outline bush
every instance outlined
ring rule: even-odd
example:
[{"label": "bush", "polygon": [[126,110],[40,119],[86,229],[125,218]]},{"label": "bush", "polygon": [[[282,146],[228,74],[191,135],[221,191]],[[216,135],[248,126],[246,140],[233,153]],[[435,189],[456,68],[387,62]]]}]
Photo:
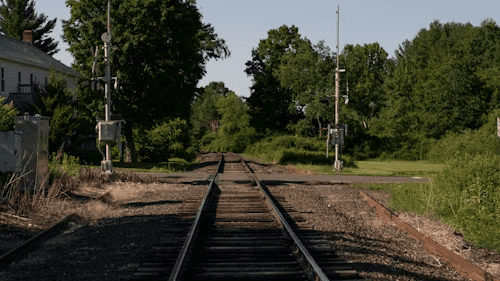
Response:
[{"label": "bush", "polygon": [[[225,151],[240,152],[244,151],[246,147],[252,143],[256,133],[254,128],[249,125],[248,107],[240,97],[236,96],[233,92],[229,92],[227,96],[219,98],[216,103],[217,111],[222,117],[220,122],[221,126],[218,128],[216,136],[209,144],[205,145],[201,144],[203,149],[213,151]],[[211,137],[204,138],[203,138],[201,143],[206,143]]]},{"label": "bush", "polygon": [[500,114],[500,109],[489,114],[486,119],[487,121],[480,129],[476,130],[467,129],[460,133],[447,132],[445,136],[434,144],[428,153],[427,158],[430,162],[437,163],[443,163],[454,158],[456,153],[464,154],[466,153],[472,156],[487,153],[492,153],[500,155],[500,140],[496,134],[496,116]]},{"label": "bush", "polygon": [[51,175],[51,178],[56,177],[60,177],[64,174],[73,177],[78,176],[81,168],[79,158],[60,152],[57,153],[53,152],[50,158],[49,165],[49,171]]},{"label": "bush", "polygon": [[0,98],[0,131],[8,131],[13,129],[15,123],[13,118],[12,117],[17,115],[18,111],[10,104],[6,104],[4,105],[2,104],[5,98],[1,97]]},{"label": "bush", "polygon": [[134,139],[138,141],[136,147],[139,156],[142,161],[150,161],[155,162],[168,161],[169,158],[176,157],[184,158],[186,157],[190,157],[186,152],[185,148],[189,141],[188,130],[188,126],[186,121],[179,118],[168,119],[147,130],[139,131],[135,131]]},{"label": "bush", "polygon": [[500,157],[489,152],[475,155],[457,152],[454,159],[447,162],[445,167],[431,184],[432,188],[432,205],[435,213],[457,229],[462,231],[466,239],[476,242],[479,247],[486,247],[492,250],[500,251]]}]

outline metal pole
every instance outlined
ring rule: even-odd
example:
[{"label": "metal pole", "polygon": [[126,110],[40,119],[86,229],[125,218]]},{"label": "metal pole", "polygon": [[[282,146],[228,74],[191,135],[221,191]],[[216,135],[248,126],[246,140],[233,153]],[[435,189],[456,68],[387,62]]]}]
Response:
[{"label": "metal pole", "polygon": [[[339,6],[338,4],[337,17],[337,52],[336,57],[337,63],[335,75],[335,122],[337,135],[338,135],[339,129],[338,130],[339,126],[338,127],[339,121],[339,16],[340,18],[339,10]],[[338,141],[336,141],[335,146],[335,155],[334,170],[340,170],[339,155],[339,145]]]},{"label": "metal pole", "polygon": [[[111,109],[111,90],[110,85],[111,81],[110,60],[110,56],[111,42],[105,42],[104,44],[105,68],[106,66],[105,75],[105,96],[106,100],[105,111],[105,121],[110,121]],[[110,170],[106,170],[106,173],[112,173],[111,149],[110,144],[106,143],[106,158],[107,166]],[[111,35],[111,24],[110,11],[111,7],[110,0],[108,0],[107,11],[107,30],[108,36]]]}]

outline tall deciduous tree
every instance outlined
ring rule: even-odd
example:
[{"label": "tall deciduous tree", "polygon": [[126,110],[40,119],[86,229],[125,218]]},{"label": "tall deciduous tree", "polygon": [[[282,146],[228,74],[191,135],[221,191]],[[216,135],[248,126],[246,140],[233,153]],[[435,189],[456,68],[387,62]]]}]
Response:
[{"label": "tall deciduous tree", "polygon": [[[202,16],[198,10],[194,0],[127,0],[123,1],[112,1],[111,15],[112,19],[112,43],[120,48],[112,52],[111,71],[122,81],[123,89],[117,93],[113,92],[113,112],[122,114],[125,124],[124,131],[132,156],[132,161],[136,161],[132,132],[132,128],[139,126],[148,128],[169,117],[178,117],[188,120],[191,104],[195,96],[196,85],[206,72],[206,64],[209,59],[226,57],[230,54],[224,40],[218,37],[212,26],[201,22]],[[74,68],[82,74],[80,81],[90,80],[93,59],[89,51],[92,46],[102,45],[101,36],[106,30],[106,8],[104,1],[90,0],[67,0],[67,4],[71,9],[71,18],[67,21],[63,21],[64,35],[63,39],[68,43],[75,60]],[[103,92],[90,92],[84,82],[79,85],[81,106],[81,113],[85,115],[90,127],[95,123],[94,116],[103,114]],[[102,55],[99,59],[99,73],[104,73]]]},{"label": "tall deciduous tree", "polygon": [[242,152],[253,140],[255,133],[255,129],[250,126],[250,117],[248,113],[248,107],[244,102],[242,98],[237,96],[235,93],[230,91],[226,97],[219,98],[216,104],[218,113],[222,116],[221,121],[221,126],[217,132],[217,136],[210,146],[210,149],[217,151],[225,151]]},{"label": "tall deciduous tree", "polygon": [[221,115],[218,113],[216,105],[218,99],[222,97],[226,97],[229,91],[229,89],[225,87],[224,82],[211,82],[205,87],[201,87],[200,92],[197,96],[191,107],[191,121],[193,128],[193,136],[196,140],[200,140],[206,132],[210,131],[212,125],[216,122],[221,119]]},{"label": "tall deciduous tree", "polygon": [[290,109],[293,102],[291,89],[283,88],[275,74],[280,65],[281,58],[300,38],[297,27],[284,25],[277,29],[268,30],[268,38],[260,40],[258,47],[252,50],[252,60],[247,62],[245,71],[248,76],[252,76],[253,83],[251,87],[251,94],[247,101],[251,118],[251,125],[261,132],[267,129],[274,131],[284,131],[288,123],[297,119],[297,110],[294,108]]},{"label": "tall deciduous tree", "polygon": [[39,15],[35,12],[34,4],[35,6],[34,0],[1,0],[0,11],[0,31],[6,35],[13,38],[22,40],[22,35],[24,30],[32,30],[33,45],[50,55],[56,54],[59,50],[58,48],[57,50],[58,42],[46,34],[51,33],[56,24],[57,18],[47,21],[47,17],[43,13]]},{"label": "tall deciduous tree", "polygon": [[374,134],[387,139],[386,143],[396,152],[395,156],[403,158],[414,159],[421,157],[428,148],[426,144],[429,138],[439,139],[447,131],[459,132],[465,129],[478,129],[482,124],[482,117],[491,107],[490,102],[495,99],[494,91],[495,83],[491,78],[499,64],[499,57],[494,50],[498,50],[498,43],[500,38],[499,28],[492,22],[484,23],[482,27],[475,27],[470,24],[452,23],[442,24],[436,20],[430,24],[429,29],[422,29],[412,41],[405,41],[396,53],[397,61],[393,75],[384,82],[386,101],[379,118],[371,128]]}]

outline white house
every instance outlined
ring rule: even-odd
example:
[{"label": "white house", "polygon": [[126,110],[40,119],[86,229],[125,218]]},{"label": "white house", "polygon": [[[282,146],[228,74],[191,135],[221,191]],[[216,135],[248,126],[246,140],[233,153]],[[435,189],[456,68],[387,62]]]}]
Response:
[{"label": "white house", "polygon": [[23,32],[23,41],[19,40],[0,34],[0,96],[6,97],[5,102],[13,101],[15,107],[21,109],[33,102],[34,96],[33,86],[38,83],[43,85],[48,83],[49,77],[49,70],[54,69],[65,79],[67,88],[73,92],[73,98],[76,99],[76,91],[77,79],[80,75],[78,72],[60,62],[36,47],[32,43],[32,32],[28,30]]}]

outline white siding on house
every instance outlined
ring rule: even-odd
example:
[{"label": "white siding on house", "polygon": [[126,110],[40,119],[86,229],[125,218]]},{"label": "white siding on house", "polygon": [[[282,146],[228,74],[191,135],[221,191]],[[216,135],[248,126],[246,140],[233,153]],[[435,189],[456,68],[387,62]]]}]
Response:
[{"label": "white siding on house", "polygon": [[[0,67],[4,68],[4,91],[2,91],[0,86],[0,93],[2,96],[6,96],[10,93],[17,92],[17,86],[19,82],[19,72],[21,72],[21,84],[30,84],[31,74],[33,74],[33,82],[36,83],[45,84],[45,79],[49,80],[49,72],[47,69],[43,69],[36,67],[14,62],[0,58]],[[74,98],[76,98],[76,77],[72,77],[63,73],[64,78],[67,82],[67,86],[69,90],[73,93]]]}]

